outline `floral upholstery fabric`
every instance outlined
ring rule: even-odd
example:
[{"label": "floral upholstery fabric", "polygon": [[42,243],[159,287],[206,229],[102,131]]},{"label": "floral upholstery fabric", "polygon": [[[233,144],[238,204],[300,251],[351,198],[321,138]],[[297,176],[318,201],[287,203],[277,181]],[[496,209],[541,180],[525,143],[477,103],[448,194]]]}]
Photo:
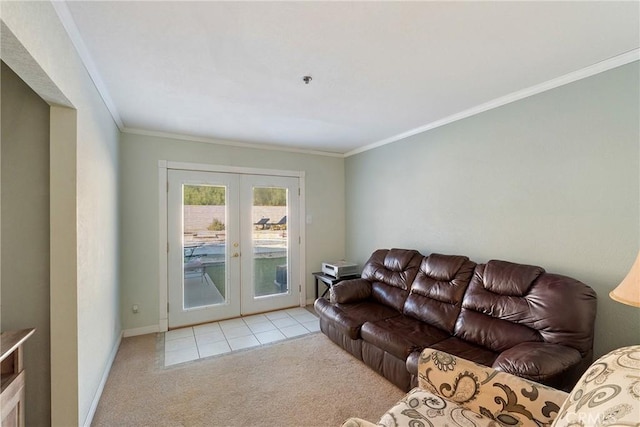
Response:
[{"label": "floral upholstery fabric", "polygon": [[470,410],[506,426],[517,425],[550,425],[559,411],[560,407],[567,397],[567,393],[506,373],[439,351],[428,349],[421,354],[419,362],[419,387],[432,393],[437,394]]},{"label": "floral upholstery fabric", "polygon": [[378,427],[377,425],[370,422],[356,417],[352,417],[347,420],[343,423],[341,427]]},{"label": "floral upholstery fabric", "polygon": [[570,394],[509,374],[495,370],[443,352],[427,349],[422,352],[419,362],[419,386],[411,391],[384,415],[376,425],[354,417],[346,421],[343,427],[435,427],[528,426],[577,427],[640,427],[640,345],[615,350],[599,359],[586,371]]},{"label": "floral upholstery fabric", "polygon": [[416,427],[450,426],[479,427],[500,427],[500,424],[490,418],[474,412],[454,402],[419,388],[414,388],[390,410],[384,414],[378,423],[378,426],[391,427],[407,426]]},{"label": "floral upholstery fabric", "polygon": [[582,376],[563,405],[553,425],[554,427],[621,426],[640,426],[640,344],[615,350],[597,360],[590,367]]},{"label": "floral upholstery fabric", "polygon": [[[454,356],[444,352],[429,349],[425,349],[420,356],[418,372],[419,378],[419,386],[411,391],[392,408],[383,415],[377,425],[387,427],[413,427],[458,426],[463,427],[550,426],[568,395],[564,392]],[[349,427],[370,426],[365,420],[349,419],[344,425]]]}]

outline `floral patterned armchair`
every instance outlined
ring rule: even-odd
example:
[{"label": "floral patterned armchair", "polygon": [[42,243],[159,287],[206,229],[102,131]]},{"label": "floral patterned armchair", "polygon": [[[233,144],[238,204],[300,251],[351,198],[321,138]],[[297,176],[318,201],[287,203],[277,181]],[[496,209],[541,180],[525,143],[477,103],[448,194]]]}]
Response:
[{"label": "floral patterned armchair", "polygon": [[640,344],[615,350],[597,360],[583,375],[564,403],[553,425],[554,427],[603,426],[629,426],[640,427]]},{"label": "floral patterned armchair", "polygon": [[419,361],[419,386],[412,390],[383,416],[377,425],[354,417],[346,421],[342,427],[359,427],[382,426],[386,427],[485,426],[538,426],[579,427],[616,425],[625,426],[640,426],[640,345],[620,349],[607,354],[591,365],[570,394],[509,374],[492,369],[446,353],[429,349],[424,350]]}]

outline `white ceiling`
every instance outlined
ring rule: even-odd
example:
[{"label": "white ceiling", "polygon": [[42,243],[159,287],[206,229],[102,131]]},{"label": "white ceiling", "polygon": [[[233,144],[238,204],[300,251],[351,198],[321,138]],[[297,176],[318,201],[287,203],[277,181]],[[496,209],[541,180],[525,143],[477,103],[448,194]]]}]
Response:
[{"label": "white ceiling", "polygon": [[[622,55],[625,63],[638,56],[640,25],[638,1],[627,2],[187,2],[153,1],[121,2],[71,1],[55,6],[122,130],[140,130],[338,153],[353,152],[431,127],[490,102],[533,88],[546,88],[544,83]],[[301,80],[306,74],[314,78],[308,86]]]}]

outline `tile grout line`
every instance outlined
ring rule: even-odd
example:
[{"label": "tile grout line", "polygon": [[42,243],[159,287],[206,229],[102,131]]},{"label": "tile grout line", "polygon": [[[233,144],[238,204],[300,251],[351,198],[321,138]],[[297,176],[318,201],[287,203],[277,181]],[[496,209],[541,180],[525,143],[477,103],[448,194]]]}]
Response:
[{"label": "tile grout line", "polygon": [[[240,327],[245,327],[249,330],[249,334],[236,337],[228,338],[227,334],[221,324],[221,322],[213,322],[210,324],[217,324],[222,334],[223,340],[213,342],[208,344],[214,344],[217,342],[224,342],[229,350],[214,354],[215,355],[225,354],[254,347],[258,347],[269,344],[309,334],[317,331],[317,329],[311,330],[304,325],[304,323],[309,323],[318,321],[318,317],[311,313],[305,312],[296,317],[302,317],[307,313],[315,319],[304,322],[299,320],[293,315],[284,310],[264,314],[257,316],[264,316],[264,321],[260,321],[247,323],[247,318],[239,318],[229,319],[223,322],[242,320],[242,324],[239,324],[235,327],[228,327],[227,330],[231,330]],[[200,359],[209,356],[203,356],[195,329],[197,327],[189,327],[191,330],[191,335],[195,341],[197,357],[196,358],[173,363],[166,365],[166,356],[167,354],[165,338],[165,366],[170,366],[176,364]],[[252,337],[254,341],[258,343],[257,345],[252,343],[250,346],[233,349],[229,340]],[[283,337],[263,343],[256,334],[274,332],[276,331]],[[251,329],[250,324],[263,323],[267,322],[275,328],[265,331],[255,332]],[[303,327],[304,333],[289,336],[281,329],[295,327]],[[295,323],[285,326],[280,327],[273,322],[282,319],[290,319]],[[282,313],[275,319],[269,319],[268,314]],[[170,351],[181,351],[180,349]]]},{"label": "tile grout line", "polygon": [[195,334],[195,330],[194,327],[191,327],[191,329],[196,346],[196,351],[198,355],[198,359],[200,359],[201,358],[200,349],[199,347],[197,338]]}]

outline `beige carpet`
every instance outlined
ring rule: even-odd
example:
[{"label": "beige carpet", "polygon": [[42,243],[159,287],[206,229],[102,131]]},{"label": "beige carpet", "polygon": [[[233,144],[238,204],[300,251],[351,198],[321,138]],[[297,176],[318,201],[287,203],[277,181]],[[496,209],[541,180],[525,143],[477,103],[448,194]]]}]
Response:
[{"label": "beige carpet", "polygon": [[320,332],[306,336],[257,348],[165,368],[157,358],[156,346],[162,344],[155,334],[123,339],[107,382],[92,425],[98,426],[339,426],[347,417],[356,416],[375,422],[393,404],[402,397],[404,393],[333,343]]}]

